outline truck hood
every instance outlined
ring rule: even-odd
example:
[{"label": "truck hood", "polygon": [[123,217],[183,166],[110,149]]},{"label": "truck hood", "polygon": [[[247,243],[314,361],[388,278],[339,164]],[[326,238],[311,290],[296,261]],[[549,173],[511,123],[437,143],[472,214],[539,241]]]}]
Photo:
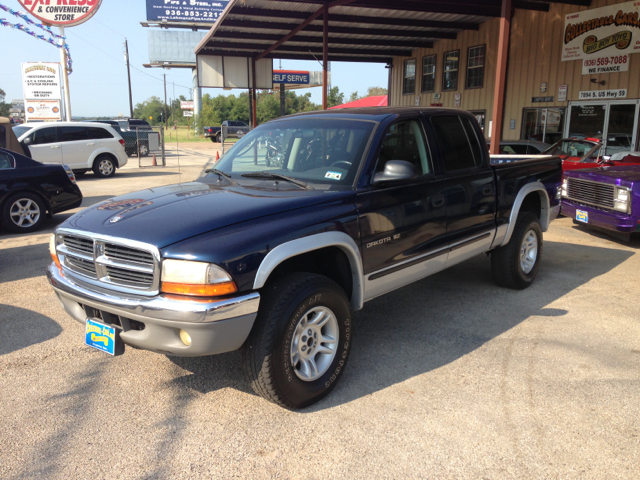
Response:
[{"label": "truck hood", "polygon": [[144,190],[112,198],[81,211],[64,222],[61,227],[141,241],[163,248],[174,243],[223,227],[253,219],[328,202],[338,201],[353,195],[352,191],[291,190],[275,190],[271,187],[265,188],[236,186],[222,186],[197,181],[189,183],[172,185]]},{"label": "truck hood", "polygon": [[603,167],[591,169],[575,170],[569,172],[565,172],[565,176],[568,176],[588,180],[617,185],[624,186],[631,188],[635,182],[640,181],[640,166],[617,166],[615,167]]}]

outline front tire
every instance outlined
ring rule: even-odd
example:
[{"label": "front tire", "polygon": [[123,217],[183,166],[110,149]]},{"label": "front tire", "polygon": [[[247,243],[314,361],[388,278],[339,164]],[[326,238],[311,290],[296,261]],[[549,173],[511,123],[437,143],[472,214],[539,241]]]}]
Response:
[{"label": "front tire", "polygon": [[343,290],[335,282],[321,275],[306,273],[288,275],[265,287],[262,302],[254,328],[248,339],[243,354],[245,368],[253,389],[259,395],[272,402],[285,407],[297,409],[311,405],[329,394],[336,384],[345,368],[352,342],[352,320],[350,304]]},{"label": "front tire", "polygon": [[502,287],[520,290],[527,288],[533,283],[538,270],[543,249],[543,240],[542,231],[538,217],[531,213],[526,212],[519,215],[511,238],[508,244],[495,250],[491,254],[492,271],[495,282]]},{"label": "front tire", "polygon": [[93,171],[95,175],[101,178],[107,178],[111,177],[115,174],[116,168],[115,163],[112,157],[105,155],[99,157],[94,161]]},{"label": "front tire", "polygon": [[43,221],[45,216],[45,207],[43,201],[37,196],[31,193],[24,192],[14,195],[8,199],[4,205],[2,214],[4,227],[10,231],[16,233],[29,233],[39,228]]}]

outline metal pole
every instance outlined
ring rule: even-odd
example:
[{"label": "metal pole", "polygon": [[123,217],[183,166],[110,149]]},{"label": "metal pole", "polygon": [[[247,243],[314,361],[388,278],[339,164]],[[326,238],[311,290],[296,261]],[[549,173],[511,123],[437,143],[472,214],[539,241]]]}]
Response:
[{"label": "metal pole", "polygon": [[129,60],[128,43],[126,37],[125,39],[125,58],[127,66],[128,80],[129,92],[130,114],[130,118],[134,118],[134,114],[132,98],[131,77],[130,72],[130,64]]},{"label": "metal pole", "polygon": [[258,123],[257,118],[257,112],[256,83],[256,63],[255,59],[252,59],[252,84],[254,88],[253,89],[253,115],[254,123],[253,127],[256,128]]},{"label": "metal pole", "polygon": [[[63,79],[64,97],[64,102],[65,120],[71,123],[72,119],[69,85],[67,65],[66,52],[64,48],[60,48],[61,64]],[[63,26],[59,26],[59,33],[61,37],[65,37],[65,30]],[[64,47],[65,43],[65,39],[60,39],[60,45]]]},{"label": "metal pole", "polygon": [[248,56],[247,59],[247,74],[248,90],[249,112],[249,125],[253,128],[255,127],[254,123],[252,103],[252,99],[251,78],[251,74],[250,70],[251,64]]},{"label": "metal pole", "polygon": [[166,74],[164,74],[164,93],[165,97],[164,102],[164,108],[165,126],[165,130],[166,130],[168,125],[167,110],[167,99],[166,80]]},{"label": "metal pole", "polygon": [[391,99],[392,83],[392,79],[393,65],[394,64],[390,63],[387,65],[388,71],[388,86],[387,91],[388,89],[387,100],[387,106],[391,106]]},{"label": "metal pole", "polygon": [[511,0],[502,0],[502,6],[499,30],[499,39],[497,61],[496,80],[493,105],[490,154],[494,155],[499,154],[504,112],[505,88],[508,57],[511,14]]},{"label": "metal pole", "polygon": [[281,116],[285,116],[286,114],[286,95],[285,84],[281,82],[280,87],[280,102]]},{"label": "metal pole", "polygon": [[323,7],[323,75],[322,98],[322,110],[327,109],[328,83],[328,76],[327,72],[328,66],[328,21],[329,17],[328,13],[329,9],[327,4],[325,3]]}]

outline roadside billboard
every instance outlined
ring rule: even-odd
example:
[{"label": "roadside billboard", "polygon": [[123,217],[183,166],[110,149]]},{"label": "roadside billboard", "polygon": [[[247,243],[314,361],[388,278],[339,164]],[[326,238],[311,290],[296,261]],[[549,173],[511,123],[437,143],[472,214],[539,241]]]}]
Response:
[{"label": "roadside billboard", "polygon": [[214,24],[229,2],[229,0],[221,0],[217,1],[207,0],[190,1],[190,2],[175,0],[147,0],[147,20],[160,22],[164,20],[174,22],[200,22]]},{"label": "roadside billboard", "polygon": [[60,100],[25,100],[25,113],[26,121],[59,121],[62,119],[61,110],[61,104]]},{"label": "roadside billboard", "polygon": [[192,101],[180,101],[180,105],[182,110],[194,110],[194,102]]},{"label": "roadside billboard", "polygon": [[562,61],[597,58],[610,56],[614,57],[632,53],[640,53],[640,1],[631,1],[594,9],[586,10],[566,15],[562,56]]},{"label": "roadside billboard", "polygon": [[85,22],[93,16],[98,10],[103,0],[17,0],[27,12],[40,20],[45,24],[66,27],[78,25]]},{"label": "roadside billboard", "polygon": [[61,100],[60,68],[60,64],[56,63],[38,62],[32,62],[30,63],[22,63],[23,94],[25,99],[34,100]]}]

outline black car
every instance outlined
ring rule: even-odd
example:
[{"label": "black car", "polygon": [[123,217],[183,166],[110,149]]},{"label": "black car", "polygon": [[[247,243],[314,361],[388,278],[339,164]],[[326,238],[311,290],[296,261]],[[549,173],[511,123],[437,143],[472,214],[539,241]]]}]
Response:
[{"label": "black car", "polygon": [[83,197],[71,169],[65,165],[45,165],[27,157],[5,149],[0,149],[0,209],[2,213],[2,225],[9,231],[19,233],[27,233],[39,228],[46,214],[48,216],[78,207],[82,203]]}]

